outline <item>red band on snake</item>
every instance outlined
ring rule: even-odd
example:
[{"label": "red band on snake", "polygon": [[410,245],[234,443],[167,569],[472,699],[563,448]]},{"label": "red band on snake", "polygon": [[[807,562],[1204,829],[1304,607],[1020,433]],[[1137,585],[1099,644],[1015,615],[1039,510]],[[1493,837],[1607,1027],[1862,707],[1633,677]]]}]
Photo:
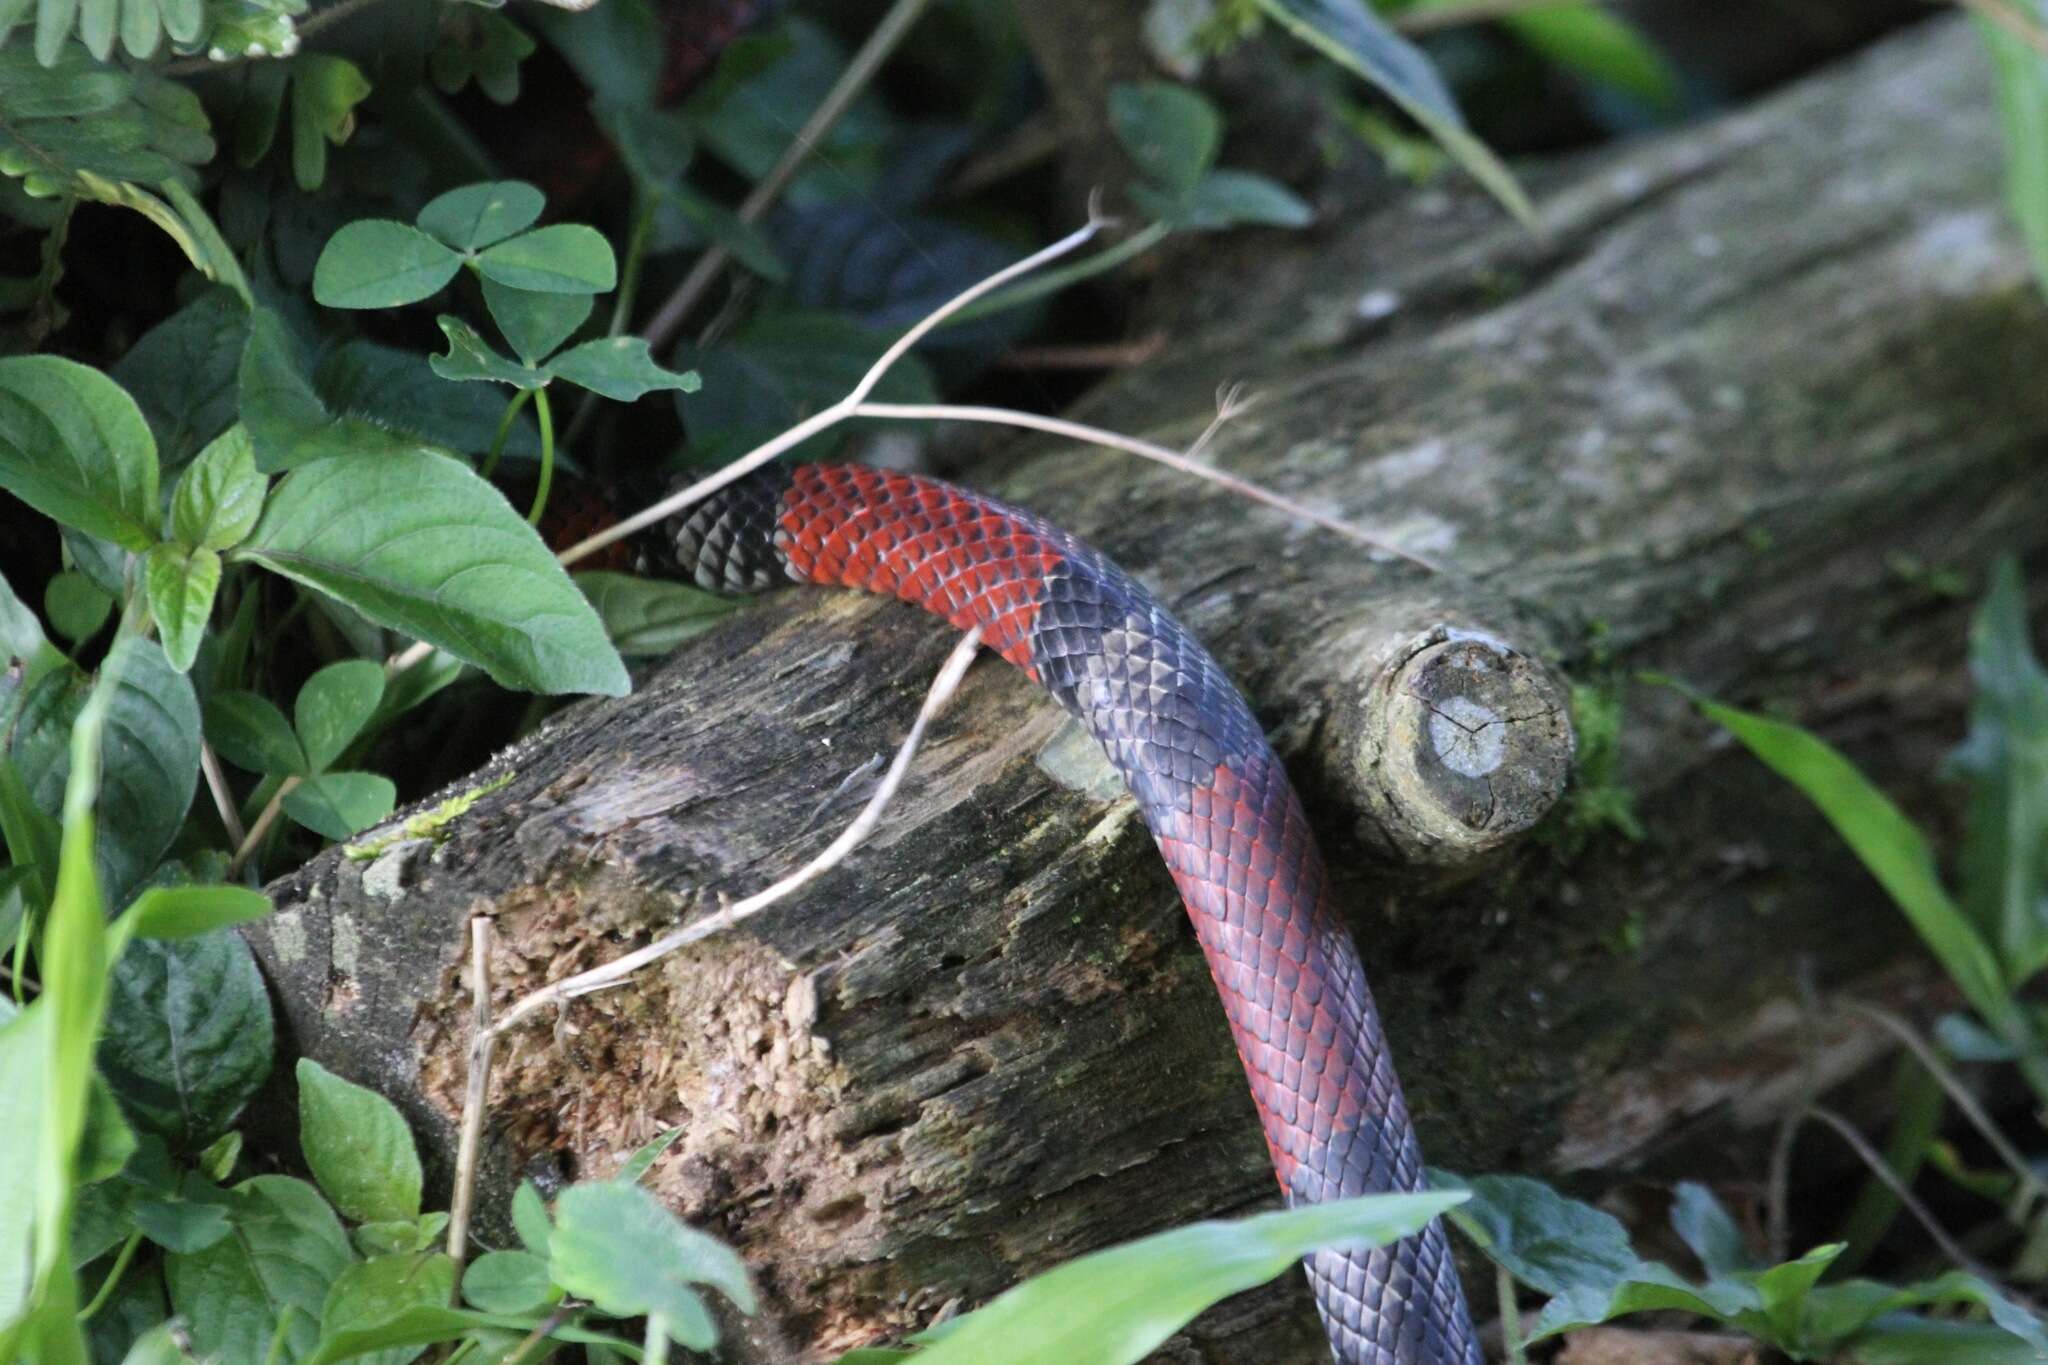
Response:
[{"label": "red band on snake", "polygon": [[[1286,1202],[1293,1205],[1424,1186],[1420,1150],[1355,946],[1327,903],[1327,875],[1298,798],[1248,706],[1211,656],[1142,586],[1100,553],[1028,512],[936,480],[852,465],[768,467],[733,483],[667,525],[665,539],[681,573],[712,591],[752,592],[791,582],[854,587],[901,596],[964,628],[981,625],[986,642],[1088,725],[1132,790],[1181,893],[1228,1018]],[[1303,1262],[1336,1359],[1344,1365],[1482,1365],[1483,1360],[1440,1222],[1385,1249],[1319,1252]]]}]

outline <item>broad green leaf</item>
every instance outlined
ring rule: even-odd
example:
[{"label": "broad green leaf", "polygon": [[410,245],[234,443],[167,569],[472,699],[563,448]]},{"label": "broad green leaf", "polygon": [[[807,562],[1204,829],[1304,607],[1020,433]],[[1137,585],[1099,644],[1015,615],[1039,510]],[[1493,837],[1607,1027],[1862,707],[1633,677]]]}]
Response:
[{"label": "broad green leaf", "polygon": [[[0,674],[4,674],[7,661],[20,660],[27,666],[22,682],[30,683],[63,661],[46,639],[36,614],[14,594],[4,577],[0,577]],[[4,730],[9,709],[4,686],[0,686],[0,730]]]},{"label": "broad green leaf", "polygon": [[1223,1222],[1198,1223],[1083,1256],[1034,1277],[967,1316],[914,1358],[935,1365],[993,1364],[1056,1360],[1074,1365],[1118,1365],[1139,1360],[1211,1303],[1280,1276],[1310,1251],[1333,1246],[1381,1246],[1415,1232],[1463,1197],[1454,1192],[1368,1196]]},{"label": "broad green leaf", "polygon": [[[118,905],[158,864],[182,826],[197,787],[199,758],[199,711],[189,679],[173,670],[157,642],[131,637],[119,641],[101,670],[118,676],[105,724],[102,780],[99,785],[97,859],[104,894]],[[41,810],[57,813],[71,769],[71,727],[86,699],[78,679],[65,671],[46,674],[26,696],[16,724],[12,756],[24,784]]]},{"label": "broad green leaf", "polygon": [[[456,1270],[454,1262],[446,1255],[389,1254],[351,1265],[336,1278],[324,1305],[320,1324],[323,1342],[339,1333],[380,1327],[414,1306],[445,1306],[454,1293]],[[419,1353],[416,1347],[403,1346],[357,1358],[375,1365],[408,1365]]]},{"label": "broad green leaf", "polygon": [[1734,1221],[1706,1186],[1695,1182],[1681,1182],[1676,1189],[1670,1217],[1673,1228],[1693,1253],[1710,1276],[1727,1276],[1758,1268],[1758,1264],[1748,1251],[1741,1233]]},{"label": "broad green leaf", "polygon": [[1678,103],[1678,77],[1661,53],[1631,23],[1593,3],[1548,5],[1504,16],[1503,20],[1523,43],[1549,60],[1593,82],[1611,87],[1658,111],[1672,110]]},{"label": "broad green leaf", "polygon": [[1762,1298],[1762,1324],[1749,1314],[1737,1319],[1738,1323],[1764,1339],[1788,1345],[1798,1344],[1808,1295],[1831,1264],[1845,1249],[1845,1244],[1835,1243],[1817,1248],[1794,1260],[1770,1267],[1746,1277]]},{"label": "broad green leaf", "polygon": [[205,708],[205,732],[219,754],[235,765],[252,772],[304,776],[312,770],[290,723],[272,702],[258,694],[246,691],[218,692],[208,698]]},{"label": "broad green leaf", "polygon": [[197,1150],[228,1129],[267,1076],[272,1058],[273,1030],[268,996],[250,950],[237,933],[220,931],[189,938],[136,938],[128,943],[112,973],[107,1030],[99,1049],[99,1063],[130,1119],[180,1150]]},{"label": "broad green leaf", "polygon": [[2025,596],[2016,563],[2001,560],[1971,633],[1971,668],[1976,687],[1970,734],[1955,756],[1955,766],[1970,782],[1969,816],[1961,859],[1961,901],[1979,932],[1996,944],[2008,979],[2018,986],[2048,963],[2048,679],[2033,651]]},{"label": "broad green leaf", "polygon": [[1186,230],[1218,230],[1238,226],[1302,227],[1314,220],[1311,207],[1284,186],[1259,174],[1225,169],[1209,173],[1170,215],[1161,219]]},{"label": "broad green leaf", "polygon": [[[31,1179],[0,1180],[0,1325],[14,1321],[30,1301],[35,1280],[32,1268],[38,1194]],[[17,1008],[10,997],[0,997],[0,1093],[18,1096],[42,1096],[48,1089],[50,1010],[32,1003],[26,1011]],[[33,1122],[0,1124],[0,1159],[11,1172],[36,1171],[41,1158],[42,1126]]]},{"label": "broad green leaf", "polygon": [[1857,1337],[1854,1353],[1856,1365],[1978,1365],[2038,1365],[2042,1354],[1992,1324],[1930,1320],[1905,1313],[1885,1319]]},{"label": "broad green leaf", "polygon": [[423,1214],[413,1219],[377,1220],[359,1225],[350,1232],[356,1247],[365,1257],[398,1253],[415,1253],[429,1248],[441,1238],[450,1220],[448,1214],[436,1212]]},{"label": "broad green leaf", "polygon": [[[354,62],[329,54],[311,52],[295,57],[292,70],[293,160],[294,178],[300,189],[310,193],[320,188],[325,178],[327,145],[346,142],[354,129],[354,109],[371,93],[371,85]],[[387,306],[375,304],[332,304],[328,306],[366,307]]]},{"label": "broad green leaf", "polygon": [[339,229],[322,250],[313,275],[314,296],[319,303],[332,308],[367,309],[395,307],[423,300],[438,292],[454,278],[461,266],[461,257],[424,232],[396,221],[362,218]]},{"label": "broad green leaf", "polygon": [[229,1235],[232,1229],[225,1209],[221,1204],[174,1200],[149,1199],[137,1201],[130,1210],[136,1228],[160,1247],[172,1252],[193,1253],[205,1250]]},{"label": "broad green leaf", "polygon": [[616,261],[608,241],[594,229],[580,224],[556,224],[523,234],[485,248],[474,259],[475,268],[485,277],[512,288],[555,293],[604,293],[616,286]]},{"label": "broad green leaf", "polygon": [[1918,828],[1838,751],[1802,728],[1701,700],[1701,710],[1735,734],[1766,765],[1800,789],[1814,803],[1898,905],[1979,1015],[2010,1040],[2028,1037],[2029,1029],[2008,992],[1996,957],[1940,883],[1932,851]]},{"label": "broad green leaf", "polygon": [[[515,1341],[522,1339],[537,1325],[532,1319],[420,1304],[404,1310],[377,1327],[343,1329],[320,1343],[318,1350],[301,1360],[300,1365],[334,1365],[338,1362],[359,1360],[365,1352],[408,1346],[423,1346],[455,1340],[475,1330],[509,1332]],[[641,1349],[633,1342],[566,1324],[555,1327],[547,1340],[602,1347],[634,1361],[641,1359]]]},{"label": "broad green leaf", "polygon": [[44,602],[45,612],[57,634],[75,642],[82,642],[96,634],[105,623],[113,607],[113,596],[79,571],[65,571],[53,576],[46,586]]},{"label": "broad green leaf", "polygon": [[675,373],[662,368],[651,359],[647,342],[639,337],[621,336],[591,340],[559,353],[546,366],[554,376],[616,401],[633,401],[654,390],[677,390],[685,394],[697,392],[703,384],[696,372]]},{"label": "broad green leaf", "polygon": [[682,1136],[683,1131],[680,1127],[667,1131],[646,1142],[636,1149],[611,1177],[615,1181],[626,1183],[637,1183],[651,1169],[656,1160]]},{"label": "broad green leaf", "polygon": [[[1858,1279],[1814,1289],[1808,1297],[1806,1328],[1811,1345],[1822,1349],[1853,1339],[1879,1319],[1903,1309],[1930,1305],[1967,1304],[1985,1307],[1999,1331],[2032,1351],[2034,1360],[2048,1355],[2048,1335],[2041,1322],[1979,1277],[1960,1271],[1951,1271],[1933,1279],[1898,1288]],[[1981,1357],[1956,1355],[1945,1359],[1977,1361]],[[1865,1358],[1859,1347],[1855,1358]]]},{"label": "broad green leaf", "polygon": [[556,350],[588,318],[594,305],[594,296],[587,294],[553,294],[510,288],[487,278],[481,284],[486,303],[502,334],[528,366],[538,365]]},{"label": "broad green leaf", "polygon": [[222,570],[220,557],[213,549],[189,549],[167,542],[151,547],[144,559],[144,576],[150,610],[162,640],[165,656],[171,667],[180,673],[189,672],[209,621]]},{"label": "broad green leaf", "polygon": [[250,312],[230,288],[212,285],[143,335],[108,372],[135,399],[155,435],[166,470],[184,465],[202,445],[213,440],[236,419],[237,375],[248,333]]},{"label": "broad green leaf", "polygon": [[[465,383],[451,382],[432,372],[426,355],[359,340],[335,348],[320,362],[312,377],[313,386],[330,410],[416,437],[420,443],[456,451],[480,454],[490,446],[505,407],[502,395]],[[539,454],[538,429],[530,416],[522,412],[506,442],[506,456],[532,459]],[[556,453],[557,467],[571,467],[560,449]]]},{"label": "broad green leaf", "polygon": [[202,450],[180,478],[172,498],[171,533],[184,546],[217,551],[229,549],[246,537],[260,516],[268,481],[256,469],[254,449],[246,429],[238,423],[225,431]]},{"label": "broad green leaf", "polygon": [[1467,129],[1447,87],[1423,53],[1395,31],[1362,0],[1255,0],[1259,8],[1291,34],[1369,81],[1425,129],[1508,210],[1527,225],[1535,227],[1535,212],[1523,190],[1500,159]]},{"label": "broad green leaf", "polygon": [[1213,166],[1222,135],[1222,118],[1210,101],[1189,87],[1165,82],[1112,86],[1108,102],[1110,126],[1144,178],[1172,203],[1189,196]]},{"label": "broad green leaf", "polygon": [[430,201],[417,216],[418,227],[456,251],[479,251],[525,230],[538,220],[545,207],[545,197],[539,189],[522,181],[504,181],[475,184],[449,191]]},{"label": "broad green leaf", "polygon": [[709,1349],[718,1339],[715,1324],[692,1286],[707,1285],[719,1289],[744,1312],[753,1312],[756,1300],[743,1263],[727,1246],[683,1223],[653,1195],[637,1185],[595,1182],[572,1185],[556,1201],[556,1224],[549,1239],[551,1277],[565,1292],[590,1299],[600,1310],[615,1316],[662,1314],[676,1343],[695,1350]]},{"label": "broad green leaf", "polygon": [[118,938],[175,939],[194,938],[268,915],[272,907],[268,896],[244,887],[221,884],[180,885],[147,887],[116,923]]},{"label": "broad green leaf", "polygon": [[308,1164],[320,1186],[341,1213],[357,1222],[415,1218],[420,1210],[422,1171],[411,1132],[394,1106],[376,1092],[337,1076],[311,1059],[301,1058],[297,1065],[301,1138]]},{"label": "broad green leaf", "polygon": [[575,583],[591,601],[615,647],[626,657],[665,654],[682,642],[708,629],[738,606],[734,599],[722,598],[684,584],[606,571],[589,571],[574,575]]},{"label": "broad green leaf", "polygon": [[345,840],[382,821],[396,806],[395,784],[381,774],[362,772],[324,772],[305,779],[283,795],[283,811],[300,824],[331,840]]},{"label": "broad green leaf", "polygon": [[531,1253],[544,1259],[548,1256],[552,1230],[552,1224],[538,1190],[530,1180],[523,1180],[516,1190],[512,1202],[512,1220],[521,1241]]},{"label": "broad green leaf", "polygon": [[11,863],[28,874],[23,891],[37,907],[45,903],[51,894],[57,867],[60,832],[59,823],[36,805],[17,764],[0,752],[0,836],[4,836]]},{"label": "broad green leaf", "polygon": [[467,1302],[482,1311],[509,1314],[519,1314],[541,1311],[560,1297],[560,1292],[550,1281],[548,1261],[526,1251],[493,1251],[480,1256],[465,1271],[462,1278],[462,1295]]},{"label": "broad green leaf", "polygon": [[368,456],[418,450],[419,441],[381,428],[376,421],[333,412],[308,379],[300,359],[298,341],[276,313],[260,308],[253,315],[238,375],[241,415],[252,442],[259,470],[275,473],[311,461],[344,455]]},{"label": "broad green leaf", "polygon": [[[2005,149],[2007,198],[2031,257],[2039,284],[2048,290],[2048,60],[2021,37],[1981,17],[1975,22],[1992,58]],[[2028,19],[2039,21],[2039,10],[2029,7]]]},{"label": "broad green leaf", "polygon": [[[114,70],[96,62],[81,43],[62,41],[66,24],[50,30],[57,41],[55,52],[33,52],[19,43],[0,47],[0,105],[11,116],[0,120],[0,173],[20,178],[22,189],[35,198],[75,193],[132,205],[148,200],[140,185],[161,185],[210,160],[215,152],[203,109],[190,91],[145,69]],[[67,8],[66,0],[45,1],[39,13],[52,14]]]},{"label": "broad green leaf", "polygon": [[0,358],[0,487],[57,521],[140,552],[154,542],[159,521],[157,452],[153,437],[134,400],[102,372],[52,355]]},{"label": "broad green leaf", "polygon": [[283,1330],[288,1359],[301,1359],[314,1352],[322,1309],[333,1284],[353,1261],[342,1227],[318,1192],[302,1180],[261,1174],[232,1189],[228,1210],[236,1234],[198,1253],[167,1256],[166,1277],[174,1309],[188,1320],[194,1350],[229,1362],[266,1361],[282,1312],[291,1311]]},{"label": "broad green leaf", "polygon": [[442,315],[436,320],[451,344],[448,354],[429,357],[432,372],[445,380],[462,381],[502,382],[524,389],[539,389],[549,381],[546,371],[518,364],[500,355],[468,324],[451,315]]},{"label": "broad green leaf", "polygon": [[386,684],[382,666],[368,660],[348,660],[325,666],[304,683],[295,702],[296,729],[311,767],[317,772],[331,767],[376,712]]},{"label": "broad green leaf", "polygon": [[137,1337],[121,1360],[121,1365],[188,1365],[192,1358],[184,1349],[183,1341],[184,1325],[176,1320],[160,1321]]},{"label": "broad green leaf", "polygon": [[417,452],[379,457],[339,456],[297,469],[276,486],[253,538],[234,552],[348,603],[373,621],[422,639],[484,669],[502,685],[536,691],[625,694],[630,683],[595,614],[536,534],[498,492],[463,464],[435,455]]}]

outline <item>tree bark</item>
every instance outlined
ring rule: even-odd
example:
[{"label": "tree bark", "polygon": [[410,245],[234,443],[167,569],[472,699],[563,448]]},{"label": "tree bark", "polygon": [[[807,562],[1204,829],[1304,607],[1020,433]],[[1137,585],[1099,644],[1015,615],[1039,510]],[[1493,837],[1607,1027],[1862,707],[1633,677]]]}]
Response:
[{"label": "tree bark", "polygon": [[[1889,906],[1795,795],[1636,672],[1653,669],[1821,728],[1920,810],[1961,715],[1963,620],[1990,556],[2047,545],[2048,326],[1998,187],[1999,149],[1985,67],[1965,26],[1936,21],[1751,110],[1536,177],[1549,232],[1529,238],[1475,197],[1432,194],[1307,235],[1242,235],[1167,313],[1168,353],[1087,399],[1088,419],[1182,444],[1205,426],[1218,383],[1247,380],[1262,400],[1213,442],[1214,460],[1457,568],[1433,576],[1124,456],[1036,449],[987,483],[1094,540],[1152,586],[1239,679],[1303,789],[1379,996],[1428,1154],[1450,1169],[1608,1174],[1655,1165],[1711,1133],[1722,1161],[1760,1171],[1766,1122],[1810,1079],[1846,1076],[1884,1049],[1867,1028],[1801,1017],[1798,973],[1910,1007],[1941,995]],[[502,1042],[494,1081],[482,1204],[491,1236],[519,1171],[602,1176],[643,1140],[682,1128],[649,1180],[684,1215],[738,1244],[767,1292],[735,1350],[745,1359],[810,1359],[916,1327],[1072,1255],[1160,1228],[1276,1202],[1256,1122],[1196,945],[1133,805],[1026,679],[989,660],[976,667],[871,843],[791,903]],[[400,1100],[446,1182],[469,1023],[464,922],[494,914],[498,1005],[768,883],[823,845],[859,801],[841,782],[900,738],[949,638],[900,603],[799,592],[751,608],[667,660],[632,697],[571,707],[463,787],[506,781],[432,838],[401,839],[366,861],[331,852],[277,885],[278,915],[252,931],[299,1050]],[[1512,821],[1471,795],[1472,818],[1404,833],[1384,819],[1390,734],[1425,743],[1393,720],[1386,672],[1476,637],[1538,691],[1575,680],[1582,747],[1576,789],[1529,835],[1513,837],[1554,799],[1562,720],[1497,755],[1500,799],[1525,803]],[[1170,1349],[1183,1361],[1314,1361],[1322,1347],[1298,1276],[1208,1313]]]}]

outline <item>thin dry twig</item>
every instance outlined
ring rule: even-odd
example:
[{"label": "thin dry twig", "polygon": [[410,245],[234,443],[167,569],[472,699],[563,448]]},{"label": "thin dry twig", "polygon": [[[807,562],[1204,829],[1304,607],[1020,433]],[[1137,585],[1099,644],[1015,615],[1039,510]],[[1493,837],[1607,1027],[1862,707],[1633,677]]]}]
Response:
[{"label": "thin dry twig", "polygon": [[493,922],[488,915],[474,915],[470,921],[473,1004],[473,1024],[447,1238],[447,1253],[455,1263],[455,1292],[459,1299],[461,1275],[466,1255],[469,1226],[473,1215],[476,1177],[496,1033],[492,1025],[491,994],[489,967]]},{"label": "thin dry twig", "polygon": [[1436,574],[1446,571],[1435,561],[1387,542],[1354,525],[1319,512],[1289,498],[1156,443],[1061,418],[1008,409],[975,405],[864,403],[855,406],[852,416],[906,420],[957,420],[1019,427],[1130,453],[1215,484],[1245,498],[1262,503],[1333,532],[1371,550],[1400,558]]},{"label": "thin dry twig", "polygon": [[[238,873],[260,844],[280,814],[283,800],[302,780],[296,776],[287,776],[282,780],[237,847],[229,866],[230,879]],[[431,646],[414,646],[415,650],[431,650]]]},{"label": "thin dry twig", "polygon": [[[755,185],[735,212],[741,223],[754,224],[782,193],[796,173],[852,105],[932,0],[897,0],[849,62],[844,71],[763,179]],[[659,347],[675,333],[731,257],[724,247],[713,244],[698,257],[691,269],[640,333],[651,347]]]},{"label": "thin dry twig", "polygon": [[786,897],[839,863],[872,832],[903,780],[930,724],[943,710],[955,692],[980,643],[982,631],[979,625],[968,631],[955,646],[930,688],[918,715],[889,768],[859,815],[832,843],[803,866],[763,890],[689,924],[621,958],[564,979],[520,999],[487,1028],[491,1036],[501,1035],[543,1009],[563,1005],[573,998],[617,986],[640,969],[688,945],[726,931]]},{"label": "thin dry twig", "polygon": [[230,844],[239,848],[246,838],[246,834],[216,754],[210,742],[202,739],[200,755],[202,772],[207,786],[223,824]]}]

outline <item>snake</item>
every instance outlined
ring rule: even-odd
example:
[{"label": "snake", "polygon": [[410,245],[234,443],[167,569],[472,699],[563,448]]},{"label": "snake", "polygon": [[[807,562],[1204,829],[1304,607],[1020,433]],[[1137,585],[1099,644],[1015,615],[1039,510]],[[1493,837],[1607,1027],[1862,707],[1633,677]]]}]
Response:
[{"label": "snake", "polygon": [[[1036,682],[1090,730],[1129,787],[1181,895],[1233,1033],[1285,1203],[1291,1207],[1374,1193],[1418,1191],[1426,1183],[1417,1137],[1356,946],[1332,907],[1328,875],[1298,795],[1249,706],[1211,654],[1133,577],[1086,543],[1030,512],[937,478],[846,463],[760,466],[661,524],[654,547],[665,571],[722,595],[750,594],[794,583],[862,589],[911,601],[963,630],[980,626],[985,644]],[[1441,1219],[1385,1247],[1320,1249],[1302,1261],[1335,1360],[1343,1365],[1484,1365]]]}]

